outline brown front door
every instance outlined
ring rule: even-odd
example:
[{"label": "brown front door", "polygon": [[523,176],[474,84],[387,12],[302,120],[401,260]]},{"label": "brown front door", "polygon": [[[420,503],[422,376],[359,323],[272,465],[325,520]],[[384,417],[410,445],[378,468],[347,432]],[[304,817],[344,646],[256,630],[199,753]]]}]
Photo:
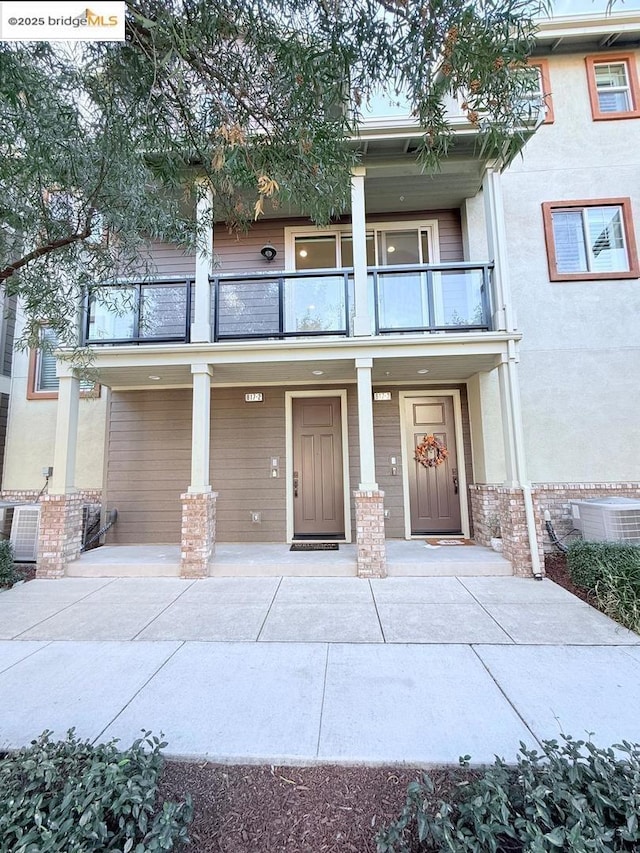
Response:
[{"label": "brown front door", "polygon": [[[414,397],[405,399],[405,413],[407,437],[411,531],[412,535],[454,533],[461,533],[461,515],[459,495],[453,398],[449,396],[437,397]],[[414,460],[414,450],[427,434],[433,434],[449,451],[448,458],[435,467],[427,467]]]},{"label": "brown front door", "polygon": [[311,538],[340,537],[345,534],[342,444],[341,404],[340,397],[321,397],[317,398],[293,398],[293,450],[294,536]]}]

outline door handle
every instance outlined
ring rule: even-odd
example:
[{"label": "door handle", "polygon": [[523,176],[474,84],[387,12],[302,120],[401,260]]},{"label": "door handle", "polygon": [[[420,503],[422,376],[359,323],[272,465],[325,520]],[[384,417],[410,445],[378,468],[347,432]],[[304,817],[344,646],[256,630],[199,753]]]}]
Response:
[{"label": "door handle", "polygon": [[298,496],[299,479],[298,472],[294,470],[293,475],[293,480],[294,498],[297,498]]},{"label": "door handle", "polygon": [[452,476],[454,489],[454,493],[458,495],[459,488],[458,477],[458,473],[457,469],[452,469]]}]

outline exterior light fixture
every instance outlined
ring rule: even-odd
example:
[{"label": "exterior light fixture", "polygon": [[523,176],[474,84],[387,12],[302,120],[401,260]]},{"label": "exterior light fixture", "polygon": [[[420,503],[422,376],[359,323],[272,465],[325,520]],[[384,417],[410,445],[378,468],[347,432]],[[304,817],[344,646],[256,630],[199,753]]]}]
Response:
[{"label": "exterior light fixture", "polygon": [[308,253],[306,249],[301,249],[299,252],[299,256],[303,258],[306,258],[308,255]]},{"label": "exterior light fixture", "polygon": [[273,261],[277,254],[277,251],[275,247],[269,243],[266,243],[260,251],[261,255],[269,262]]},{"label": "exterior light fixture", "polygon": [[388,253],[392,253],[395,252],[395,246],[392,245],[387,247],[387,251]]},{"label": "exterior light fixture", "polygon": [[157,381],[161,379],[161,376],[157,375],[149,375],[148,377],[150,380]]},{"label": "exterior light fixture", "polygon": [[422,369],[417,370],[417,373],[420,374],[426,374],[430,371],[427,369],[422,368]]},{"label": "exterior light fixture", "polygon": [[324,371],[322,370],[314,370],[313,369],[312,374],[316,376],[320,376],[324,374]]}]

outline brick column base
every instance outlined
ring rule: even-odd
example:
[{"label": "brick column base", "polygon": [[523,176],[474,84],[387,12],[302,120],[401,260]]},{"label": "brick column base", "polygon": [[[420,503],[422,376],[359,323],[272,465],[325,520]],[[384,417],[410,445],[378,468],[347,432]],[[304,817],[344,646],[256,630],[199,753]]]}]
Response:
[{"label": "brick column base", "polygon": [[[515,575],[525,577],[532,577],[532,567],[531,554],[525,510],[523,491],[519,488],[509,488],[501,487],[497,489],[500,506],[500,514],[503,544],[503,556],[511,562]],[[537,502],[534,497],[534,513],[536,520],[537,545],[540,557],[540,564],[544,568],[544,556],[542,544],[542,515]]]},{"label": "brick column base", "polygon": [[373,577],[381,578],[387,576],[386,565],[386,552],[384,518],[384,491],[354,491],[357,539],[357,569],[358,577],[368,578]]},{"label": "brick column base", "polygon": [[84,500],[82,495],[76,494],[52,495],[45,494],[39,499],[41,509],[36,570],[36,579],[64,577],[68,563],[78,558],[82,547],[83,515]]},{"label": "brick column base", "polygon": [[182,527],[180,576],[188,578],[208,577],[209,572],[209,561],[213,557],[215,549],[216,514],[216,504],[217,492],[204,492],[202,493],[186,493],[181,495],[182,507]]},{"label": "brick column base", "polygon": [[[500,523],[503,546],[502,555],[511,562],[515,576],[532,577],[532,565],[523,494],[522,489],[485,484],[476,484],[469,487],[473,526],[474,540],[478,545],[490,546],[492,518],[498,517]],[[543,515],[536,495],[534,495],[534,512],[536,519],[537,541],[541,564],[544,565],[543,544]]]}]

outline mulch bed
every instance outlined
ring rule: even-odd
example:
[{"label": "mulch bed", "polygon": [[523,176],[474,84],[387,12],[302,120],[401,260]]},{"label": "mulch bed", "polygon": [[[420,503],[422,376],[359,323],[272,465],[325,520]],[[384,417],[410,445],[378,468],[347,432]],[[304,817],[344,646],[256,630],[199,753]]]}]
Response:
[{"label": "mulch bed", "polygon": [[567,566],[566,554],[559,553],[545,556],[545,572],[547,577],[579,598],[592,606],[597,608],[596,598],[593,594],[574,584],[570,576]]},{"label": "mulch bed", "polygon": [[[162,798],[181,799],[187,791],[192,795],[195,808],[194,820],[191,825],[189,853],[282,853],[376,853],[375,834],[398,816],[405,800],[407,784],[420,776],[420,770],[386,768],[325,766],[307,767],[232,766],[203,763],[168,762],[163,771],[160,789]],[[458,780],[469,775],[461,770],[438,770],[430,773],[436,784],[436,798],[447,799]]]}]

